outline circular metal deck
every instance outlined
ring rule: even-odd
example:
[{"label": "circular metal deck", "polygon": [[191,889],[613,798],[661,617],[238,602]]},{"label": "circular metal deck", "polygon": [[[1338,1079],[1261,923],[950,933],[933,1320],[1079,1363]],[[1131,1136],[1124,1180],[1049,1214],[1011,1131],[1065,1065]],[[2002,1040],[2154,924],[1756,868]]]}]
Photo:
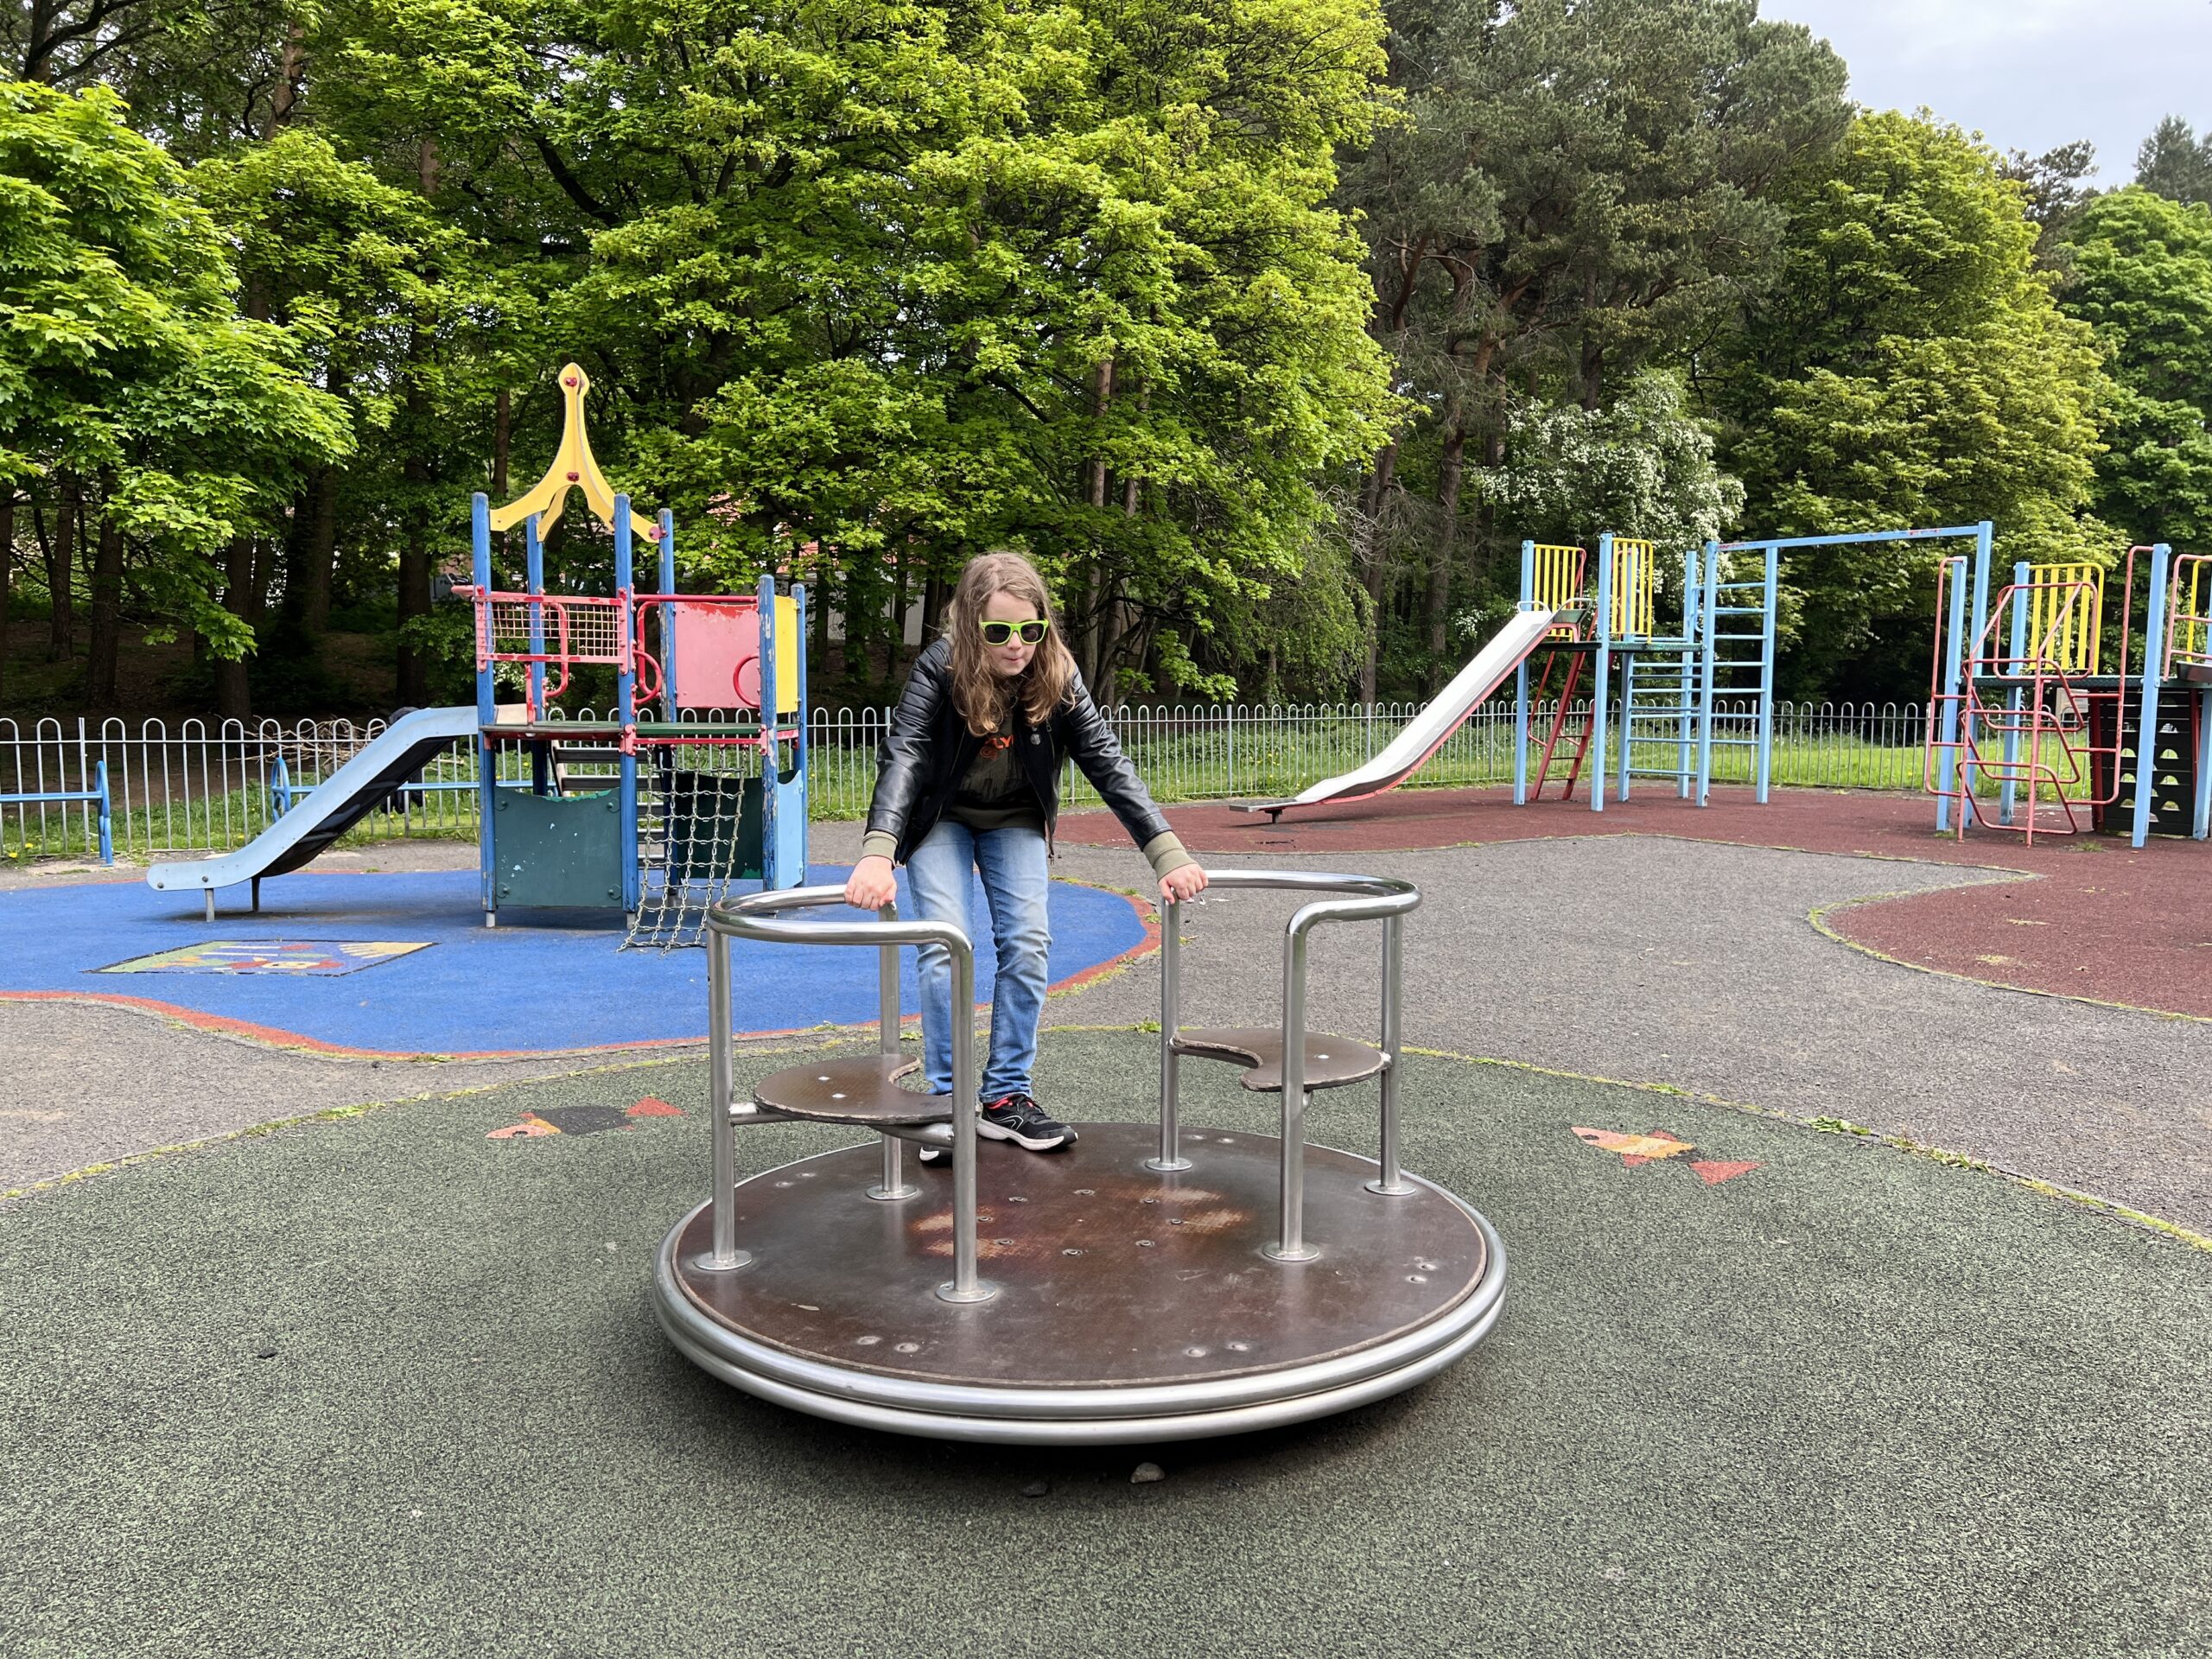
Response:
[{"label": "circular metal deck", "polygon": [[738,1231],[753,1261],[734,1271],[702,1270],[696,1260],[711,1242],[709,1205],[687,1215],[664,1239],[654,1281],[659,1320],[684,1354],[724,1381],[780,1405],[857,1425],[931,1437],[1005,1443],[1138,1443],[1236,1433],[1324,1416],[1403,1390],[1461,1357],[1489,1330],[1502,1304],[1504,1255],[1490,1224],[1447,1192],[1417,1179],[1403,1197],[1368,1192],[1374,1163],[1319,1146],[1306,1151],[1306,1217],[1318,1260],[1287,1264],[1262,1254],[1275,1236],[1280,1145],[1273,1136],[1196,1129],[1183,1135],[1192,1169],[1163,1174],[1145,1167],[1158,1142],[1149,1125],[1089,1123],[1067,1151],[1039,1156],[997,1142],[979,1147],[979,1256],[990,1300],[960,1306],[934,1294],[951,1267],[951,1175],[944,1167],[918,1169],[919,1197],[883,1203],[865,1195],[882,1168],[875,1142],[818,1155],[753,1176],[735,1187]]}]

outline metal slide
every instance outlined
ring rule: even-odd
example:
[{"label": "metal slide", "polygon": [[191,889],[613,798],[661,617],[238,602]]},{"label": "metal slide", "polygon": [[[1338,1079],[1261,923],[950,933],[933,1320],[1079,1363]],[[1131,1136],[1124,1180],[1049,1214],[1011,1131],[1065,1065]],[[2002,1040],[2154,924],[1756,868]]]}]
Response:
[{"label": "metal slide", "polygon": [[1485,699],[1494,693],[1538,646],[1560,619],[1554,610],[1516,612],[1480,652],[1387,747],[1357,769],[1313,785],[1290,799],[1236,804],[1236,810],[1268,813],[1271,820],[1288,807],[1359,801],[1395,787],[1415,772]]},{"label": "metal slide", "polygon": [[260,879],[300,869],[457,740],[475,735],[480,723],[477,708],[468,705],[414,710],[399,718],[242,849],[217,857],[161,863],[148,870],[147,885],[157,891],[206,890],[210,918],[213,912],[213,889],[252,881],[257,908]]}]

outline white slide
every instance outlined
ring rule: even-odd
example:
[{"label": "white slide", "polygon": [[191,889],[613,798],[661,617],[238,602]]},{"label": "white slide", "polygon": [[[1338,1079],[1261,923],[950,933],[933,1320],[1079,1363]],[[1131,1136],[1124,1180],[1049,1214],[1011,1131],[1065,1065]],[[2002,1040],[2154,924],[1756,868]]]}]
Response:
[{"label": "white slide", "polygon": [[1236,804],[1236,810],[1275,816],[1290,807],[1350,802],[1367,798],[1396,786],[1416,772],[1539,645],[1561,614],[1553,610],[1516,612],[1468,664],[1414,718],[1396,738],[1371,760],[1350,772],[1317,783],[1289,799]]},{"label": "white slide", "polygon": [[250,881],[255,882],[257,907],[259,879],[299,869],[417,774],[455,740],[473,736],[479,728],[478,710],[469,705],[413,710],[404,714],[241,849],[212,858],[163,862],[148,870],[147,885],[159,892],[206,890],[212,916],[213,890]]}]

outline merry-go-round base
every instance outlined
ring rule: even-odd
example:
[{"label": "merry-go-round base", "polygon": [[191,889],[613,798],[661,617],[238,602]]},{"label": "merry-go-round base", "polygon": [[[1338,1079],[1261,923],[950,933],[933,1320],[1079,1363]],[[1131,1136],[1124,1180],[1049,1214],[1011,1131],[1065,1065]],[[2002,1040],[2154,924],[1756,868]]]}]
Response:
[{"label": "merry-go-round base", "polygon": [[735,1186],[736,1243],[752,1259],[734,1270],[710,1268],[711,1206],[689,1213],[663,1240],[655,1275],[656,1313],[680,1351],[714,1376],[776,1404],[858,1426],[935,1438],[1010,1444],[1141,1443],[1235,1433],[1313,1419],[1408,1389],[1462,1357],[1490,1330],[1503,1301],[1504,1254],[1491,1224],[1450,1192],[1414,1177],[1396,1197],[1370,1191],[1376,1164],[1323,1146],[1305,1152],[1305,1237],[1318,1256],[1287,1263],[1264,1253],[1277,1239],[1280,1141],[1270,1136],[1198,1128],[1181,1136],[1187,1171],[1155,1173],[1159,1132],[1147,1124],[1096,1123],[1065,1150],[1043,1156],[988,1141],[978,1147],[978,1260],[989,1300],[954,1305],[935,1293],[953,1274],[950,1168],[907,1166],[918,1196],[882,1201],[867,1196],[883,1173],[876,1141],[817,1155],[754,1175]]}]

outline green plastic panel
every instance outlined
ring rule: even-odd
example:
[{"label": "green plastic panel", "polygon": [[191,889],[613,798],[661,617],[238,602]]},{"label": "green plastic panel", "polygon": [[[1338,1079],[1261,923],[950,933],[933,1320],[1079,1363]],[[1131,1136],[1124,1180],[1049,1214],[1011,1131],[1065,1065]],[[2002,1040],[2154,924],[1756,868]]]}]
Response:
[{"label": "green plastic panel", "polygon": [[504,788],[496,793],[494,889],[497,907],[622,908],[619,791],[571,798],[543,797]]}]

